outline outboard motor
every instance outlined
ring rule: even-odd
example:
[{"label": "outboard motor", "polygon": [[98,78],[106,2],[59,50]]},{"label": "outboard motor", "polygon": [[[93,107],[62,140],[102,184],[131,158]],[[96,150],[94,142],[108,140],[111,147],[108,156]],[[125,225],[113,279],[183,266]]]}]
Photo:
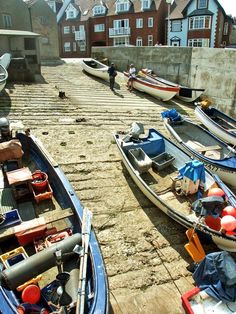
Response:
[{"label": "outboard motor", "polygon": [[4,117],[3,117],[1,118],[0,119],[0,140],[3,141],[9,141],[11,138],[10,124],[8,119]]}]

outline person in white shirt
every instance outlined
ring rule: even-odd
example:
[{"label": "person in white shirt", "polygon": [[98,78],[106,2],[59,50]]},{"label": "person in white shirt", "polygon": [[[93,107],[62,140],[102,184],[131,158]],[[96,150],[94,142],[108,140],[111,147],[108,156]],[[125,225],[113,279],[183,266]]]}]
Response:
[{"label": "person in white shirt", "polygon": [[129,70],[128,87],[129,91],[132,91],[133,89],[133,82],[136,77],[136,67],[135,69],[134,64],[130,64]]}]

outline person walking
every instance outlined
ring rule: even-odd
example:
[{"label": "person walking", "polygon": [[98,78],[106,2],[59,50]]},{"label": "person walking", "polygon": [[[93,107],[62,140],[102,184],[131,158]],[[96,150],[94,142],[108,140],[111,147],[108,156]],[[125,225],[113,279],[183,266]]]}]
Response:
[{"label": "person walking", "polygon": [[131,92],[133,89],[133,82],[136,77],[136,67],[135,69],[134,64],[130,64],[129,70],[128,74],[129,72],[128,85],[128,90]]},{"label": "person walking", "polygon": [[110,68],[109,66],[107,73],[108,71],[109,77],[109,82],[111,91],[114,91],[115,77],[117,76],[117,72],[115,66],[115,64],[113,63],[111,63]]}]

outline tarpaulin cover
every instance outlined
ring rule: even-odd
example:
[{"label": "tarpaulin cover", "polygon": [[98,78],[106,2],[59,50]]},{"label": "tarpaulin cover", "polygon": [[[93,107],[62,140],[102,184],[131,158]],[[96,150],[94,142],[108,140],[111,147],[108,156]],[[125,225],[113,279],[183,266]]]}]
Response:
[{"label": "tarpaulin cover", "polygon": [[169,118],[171,122],[172,121],[174,122],[176,121],[180,121],[182,120],[181,116],[176,109],[171,109],[169,110],[163,111],[161,114],[163,118]]},{"label": "tarpaulin cover", "polygon": [[199,179],[202,183],[205,183],[205,171],[204,164],[201,162],[197,160],[193,160],[193,161],[186,162],[186,164],[182,167],[178,169],[180,175],[184,177],[184,176],[195,182]]},{"label": "tarpaulin cover", "polygon": [[236,264],[234,260],[230,254],[225,251],[209,253],[201,262],[193,273],[193,277],[198,287],[212,297],[218,300],[222,300],[224,302],[236,302]]}]

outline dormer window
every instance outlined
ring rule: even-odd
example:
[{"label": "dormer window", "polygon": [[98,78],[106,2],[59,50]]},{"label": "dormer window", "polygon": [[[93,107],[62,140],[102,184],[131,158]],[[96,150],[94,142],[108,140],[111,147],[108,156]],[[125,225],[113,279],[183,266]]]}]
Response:
[{"label": "dormer window", "polygon": [[78,13],[77,9],[73,6],[70,4],[66,10],[66,19],[72,19],[76,18],[76,17]]},{"label": "dormer window", "polygon": [[105,7],[102,5],[98,5],[94,7],[93,9],[93,13],[94,17],[96,15],[104,15],[105,13]]},{"label": "dormer window", "polygon": [[202,9],[207,8],[207,1],[209,0],[198,0],[198,9]]},{"label": "dormer window", "polygon": [[151,1],[152,0],[141,0],[141,10],[143,10],[150,9]]},{"label": "dormer window", "polygon": [[117,0],[116,3],[116,10],[117,14],[119,12],[125,12],[129,11],[130,5],[130,1],[128,0]]}]

